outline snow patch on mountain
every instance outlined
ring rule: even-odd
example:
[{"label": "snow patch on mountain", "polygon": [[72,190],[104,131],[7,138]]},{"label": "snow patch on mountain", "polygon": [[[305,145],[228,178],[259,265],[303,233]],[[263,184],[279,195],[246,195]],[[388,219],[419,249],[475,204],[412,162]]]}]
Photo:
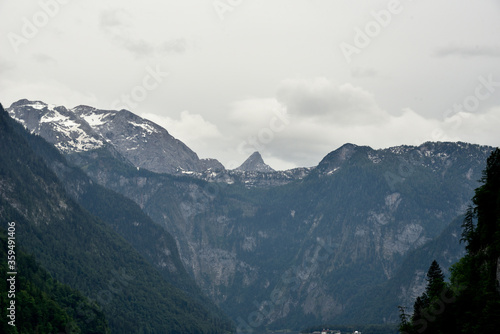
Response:
[{"label": "snow patch on mountain", "polygon": [[47,105],[47,104],[37,101],[35,103],[27,105],[28,106],[38,110],[40,110],[44,109]]},{"label": "snow patch on mountain", "polygon": [[82,118],[92,127],[94,127],[102,125],[106,122],[105,121],[104,119],[108,117],[112,113],[107,113],[105,114],[91,114],[81,115],[81,119]]},{"label": "snow patch on mountain", "polygon": [[149,134],[155,133],[159,132],[151,125],[146,123],[136,123],[132,121],[129,121],[129,123],[135,127],[138,127],[143,129]]},{"label": "snow patch on mountain", "polygon": [[37,101],[20,100],[8,109],[10,116],[23,125],[28,130],[32,133],[43,137],[64,153],[80,152],[97,149],[104,145],[104,141],[94,133],[91,132],[91,129],[87,123],[72,112],[63,107],[58,107]]}]

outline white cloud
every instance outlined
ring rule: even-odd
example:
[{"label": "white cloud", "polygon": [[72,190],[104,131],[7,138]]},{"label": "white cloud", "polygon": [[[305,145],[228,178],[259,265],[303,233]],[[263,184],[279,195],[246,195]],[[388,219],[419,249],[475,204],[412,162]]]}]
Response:
[{"label": "white cloud", "polygon": [[231,124],[238,127],[238,132],[242,130],[245,131],[253,131],[258,130],[258,128],[269,126],[270,120],[274,117],[276,112],[283,112],[283,106],[274,98],[250,98],[232,103],[229,113],[229,120]]},{"label": "white cloud", "polygon": [[166,117],[151,113],[143,113],[139,116],[150,120],[165,128],[173,136],[183,142],[196,152],[206,152],[210,146],[224,141],[224,137],[217,127],[216,125],[206,120],[199,114],[193,114],[188,111],[182,111],[179,116],[179,118]]},{"label": "white cloud", "polygon": [[498,131],[500,123],[500,106],[495,106],[483,112],[475,113],[460,112],[441,122],[439,130],[437,132],[438,136],[435,136],[434,140],[440,140],[439,135],[441,135],[447,140],[454,141],[458,140],[468,142],[494,146],[499,146],[498,137]]}]

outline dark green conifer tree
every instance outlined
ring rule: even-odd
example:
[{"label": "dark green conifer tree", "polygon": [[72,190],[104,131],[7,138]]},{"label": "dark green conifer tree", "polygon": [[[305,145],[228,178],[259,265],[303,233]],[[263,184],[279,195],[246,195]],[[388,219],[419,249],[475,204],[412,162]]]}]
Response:
[{"label": "dark green conifer tree", "polygon": [[427,273],[427,285],[425,294],[430,301],[434,299],[439,297],[445,287],[444,275],[439,265],[435,259],[431,265]]}]

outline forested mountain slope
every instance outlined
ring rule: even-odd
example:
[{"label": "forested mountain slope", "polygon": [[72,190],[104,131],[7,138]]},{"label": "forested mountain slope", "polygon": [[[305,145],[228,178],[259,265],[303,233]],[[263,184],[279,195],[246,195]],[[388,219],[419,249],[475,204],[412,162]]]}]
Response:
[{"label": "forested mountain slope", "polygon": [[106,320],[98,305],[92,302],[77,291],[54,280],[36,261],[33,257],[26,254],[22,251],[22,245],[15,244],[15,224],[10,223],[10,236],[14,243],[8,243],[6,230],[0,229],[0,255],[2,259],[7,259],[7,249],[14,252],[17,274],[6,274],[13,271],[8,268],[6,261],[0,261],[0,269],[2,273],[2,281],[0,285],[0,306],[6,316],[0,323],[1,332],[6,334],[25,333],[77,333],[88,334],[109,333]]},{"label": "forested mountain slope", "polygon": [[101,305],[113,333],[166,333],[173,332],[208,333],[221,333],[231,329],[227,323],[216,318],[200,303],[189,298],[185,293],[166,282],[159,272],[151,265],[128,243],[103,222],[97,219],[75,202],[67,193],[57,177],[32,150],[26,141],[14,128],[20,126],[12,121],[4,110],[0,107],[0,218],[3,228],[10,221],[16,222],[16,238],[26,251],[34,255],[54,278],[81,292]]}]

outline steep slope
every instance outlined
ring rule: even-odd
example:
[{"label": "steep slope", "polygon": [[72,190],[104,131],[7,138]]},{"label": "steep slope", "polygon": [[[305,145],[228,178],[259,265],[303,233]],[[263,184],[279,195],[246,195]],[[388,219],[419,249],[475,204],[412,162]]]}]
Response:
[{"label": "steep slope", "polygon": [[[435,239],[408,253],[403,262],[391,279],[378,286],[366,290],[365,294],[359,295],[346,312],[345,322],[349,323],[355,320],[364,324],[376,323],[385,318],[384,322],[395,323],[399,321],[398,306],[404,306],[411,310],[415,298],[422,294],[426,284],[425,275],[430,263],[435,259],[442,267],[448,277],[450,273],[450,267],[458,261],[465,253],[464,244],[460,243],[462,224],[464,216],[462,215],[452,221],[448,227]],[[360,313],[364,315],[362,322],[355,315]]]},{"label": "steep slope", "polygon": [[273,172],[275,171],[271,167],[264,163],[264,161],[262,157],[259,152],[255,152],[248,158],[247,159],[243,164],[237,168],[235,169],[240,171],[255,172]]},{"label": "steep slope", "polygon": [[[94,215],[106,223],[133,246],[149,263],[155,267],[164,278],[168,282],[188,293],[190,297],[197,300],[205,305],[221,323],[229,323],[229,321],[208,298],[204,296],[199,288],[186,271],[180,259],[176,243],[172,236],[163,228],[151,220],[141,209],[138,205],[129,199],[97,184],[78,168],[69,165],[53,146],[37,137],[30,135],[19,127],[16,132],[23,136],[36,154],[43,159],[49,168],[56,174],[63,184],[67,193],[76,201]],[[135,172],[136,168],[124,166],[123,167]],[[146,175],[152,173],[145,171],[140,171]]]},{"label": "steep slope", "polygon": [[165,129],[126,110],[116,111],[106,111],[86,106],[79,106],[71,110],[89,123],[94,130],[114,146],[119,152],[136,166],[160,173],[177,173],[183,170],[190,171],[202,171],[209,168],[218,169],[225,169],[217,160],[200,160],[196,154],[183,143],[172,136]]},{"label": "steep slope", "polygon": [[48,169],[42,160],[35,155],[26,142],[13,128],[17,127],[0,106],[0,220],[3,228],[8,220],[16,222],[16,237],[24,246],[27,251],[36,255],[37,260],[57,279],[97,301],[101,306],[109,322],[111,330],[116,333],[161,333],[177,331],[199,333],[225,332],[228,328],[226,323],[221,324],[202,305],[188,298],[184,293],[165,282],[157,270],[146,262],[132,247],[103,223],[93,217],[78,205],[67,195],[55,174]]},{"label": "steep slope", "polygon": [[110,150],[116,158],[117,151],[132,164],[137,167],[144,168],[155,172],[176,174],[185,171],[203,171],[208,169],[223,170],[224,166],[214,159],[199,159],[197,155],[183,143],[173,137],[163,128],[128,111],[101,110],[87,106],[78,106],[70,110],[62,106],[48,105],[40,101],[21,100],[12,104],[7,110],[12,117],[20,122],[31,132],[42,136],[64,153],[86,152],[102,148]]},{"label": "steep slope", "polygon": [[[22,245],[18,244],[11,249],[15,251],[15,258],[17,275],[6,275],[13,270],[8,269],[6,261],[0,261],[0,269],[3,278],[0,284],[0,309],[5,310],[11,307],[10,302],[14,300],[15,318],[7,317],[7,321],[0,322],[0,331],[5,334],[26,333],[61,333],[76,332],[86,334],[109,333],[105,317],[96,304],[92,303],[79,292],[54,280],[33,258],[22,251]],[[0,255],[2,259],[7,259],[8,242],[7,237],[7,231],[0,229]],[[16,287],[15,292],[11,294],[10,281],[14,277]],[[16,230],[14,226],[12,232]],[[91,317],[92,321],[88,321]]]}]

